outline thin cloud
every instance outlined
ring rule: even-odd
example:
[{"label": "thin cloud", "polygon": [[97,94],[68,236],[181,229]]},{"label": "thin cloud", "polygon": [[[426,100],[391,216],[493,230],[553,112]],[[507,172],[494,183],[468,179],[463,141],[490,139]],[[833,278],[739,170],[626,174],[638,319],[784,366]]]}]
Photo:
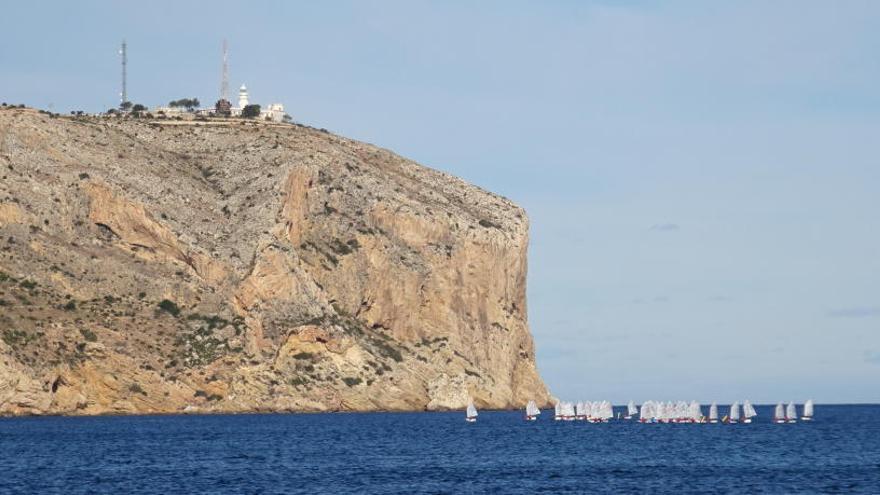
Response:
[{"label": "thin cloud", "polygon": [[865,362],[872,364],[880,365],[880,352],[865,351],[864,356]]},{"label": "thin cloud", "polygon": [[656,224],[651,227],[651,230],[665,232],[669,232],[676,231],[680,230],[680,225],[673,223],[664,223],[660,224]]},{"label": "thin cloud", "polygon": [[855,307],[853,308],[846,308],[833,310],[828,313],[828,316],[834,318],[867,318],[880,317],[880,307]]}]

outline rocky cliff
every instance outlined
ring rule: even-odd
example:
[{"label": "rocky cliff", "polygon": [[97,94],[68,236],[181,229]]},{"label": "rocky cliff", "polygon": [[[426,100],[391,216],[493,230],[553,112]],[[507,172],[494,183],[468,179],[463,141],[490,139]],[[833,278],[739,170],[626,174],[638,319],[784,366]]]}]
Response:
[{"label": "rocky cliff", "polygon": [[536,370],[533,343],[527,326],[525,290],[528,222],[523,210],[507,200],[376,147],[303,126],[247,122],[192,122],[53,117],[33,110],[3,108],[0,117],[0,414],[76,414],[229,411],[429,410],[463,407],[470,395],[479,407],[521,407],[529,398],[546,402],[550,397]]}]

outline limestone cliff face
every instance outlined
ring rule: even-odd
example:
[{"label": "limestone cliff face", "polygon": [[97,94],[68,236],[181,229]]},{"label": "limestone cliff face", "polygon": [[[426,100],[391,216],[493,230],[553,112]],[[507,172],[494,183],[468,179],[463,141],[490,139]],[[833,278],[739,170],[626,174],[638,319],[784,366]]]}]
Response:
[{"label": "limestone cliff face", "polygon": [[547,403],[549,395],[537,372],[527,320],[525,294],[528,223],[524,212],[510,201],[376,147],[300,126],[258,123],[113,120],[55,118],[26,109],[2,109],[0,121],[0,414],[78,414],[206,411],[412,410],[462,408],[471,396],[479,407],[520,407],[529,399]]}]

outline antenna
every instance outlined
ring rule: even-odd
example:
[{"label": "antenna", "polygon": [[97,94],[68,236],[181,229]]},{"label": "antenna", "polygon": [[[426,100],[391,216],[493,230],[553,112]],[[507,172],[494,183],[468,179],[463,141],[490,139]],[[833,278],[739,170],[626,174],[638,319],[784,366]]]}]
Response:
[{"label": "antenna", "polygon": [[128,101],[127,96],[127,46],[125,40],[123,40],[121,46],[119,53],[121,57],[122,75],[121,85],[120,104],[120,108]]},{"label": "antenna", "polygon": [[223,56],[222,57],[222,72],[220,92],[220,99],[228,102],[228,47],[227,40],[225,38],[222,43]]}]

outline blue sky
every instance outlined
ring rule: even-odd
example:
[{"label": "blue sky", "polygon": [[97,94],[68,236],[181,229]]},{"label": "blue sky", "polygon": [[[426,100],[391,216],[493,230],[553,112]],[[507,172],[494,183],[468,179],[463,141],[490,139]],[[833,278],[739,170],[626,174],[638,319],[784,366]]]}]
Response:
[{"label": "blue sky", "polygon": [[820,402],[878,402],[880,375],[880,111],[880,2],[852,1],[391,2],[17,2],[4,6],[4,25],[0,33],[0,100],[54,109],[98,111],[118,104],[118,42],[129,40],[129,99],[152,106],[190,95],[210,103],[218,97],[221,39],[229,39],[231,86],[247,83],[254,102],[282,101],[296,120],[374,143],[504,195],[525,207],[532,219],[528,308],[541,372],[555,394],[570,399],[671,399],[779,401],[813,398]]}]

